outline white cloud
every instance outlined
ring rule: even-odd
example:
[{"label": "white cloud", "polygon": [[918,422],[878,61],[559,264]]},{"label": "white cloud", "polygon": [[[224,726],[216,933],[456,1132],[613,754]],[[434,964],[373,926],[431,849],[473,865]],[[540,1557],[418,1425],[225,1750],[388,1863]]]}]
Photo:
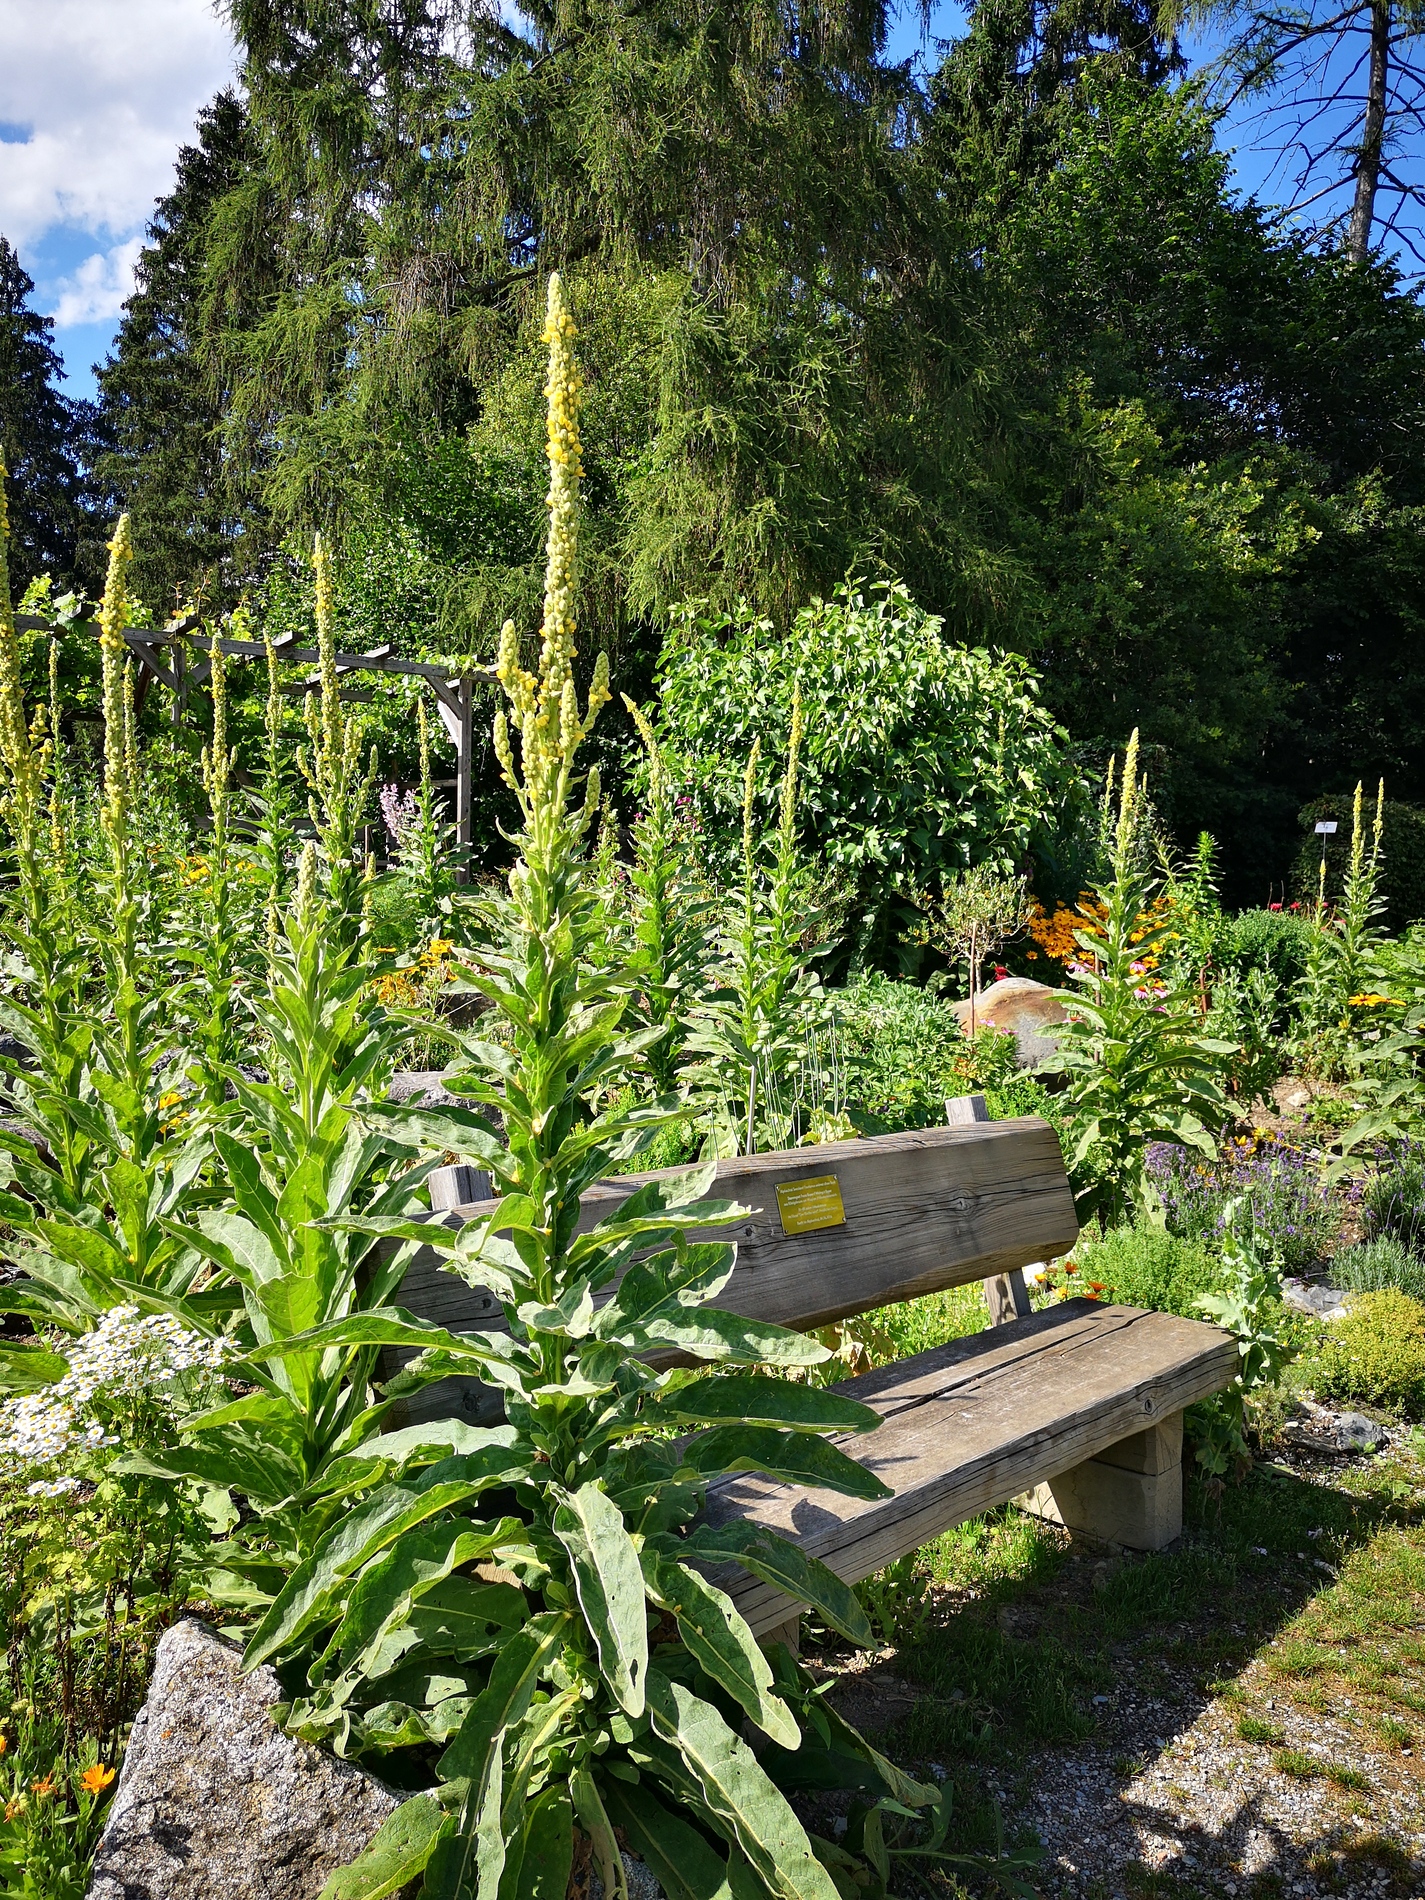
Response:
[{"label": "white cloud", "polygon": [[[21,247],[59,225],[121,240],[146,223],[155,199],[169,188],[178,146],[190,138],[197,111],[233,74],[232,35],[206,0],[0,0],[0,122],[9,128],[0,149],[0,232]],[[94,266],[95,297],[105,269],[114,279],[113,250],[106,259],[88,259],[76,275],[75,284]]]},{"label": "white cloud", "polygon": [[60,279],[55,288],[56,301],[52,313],[59,328],[77,324],[116,319],[132,290],[135,266],[143,244],[143,237],[135,236],[102,253],[96,253],[85,259],[70,276]]}]

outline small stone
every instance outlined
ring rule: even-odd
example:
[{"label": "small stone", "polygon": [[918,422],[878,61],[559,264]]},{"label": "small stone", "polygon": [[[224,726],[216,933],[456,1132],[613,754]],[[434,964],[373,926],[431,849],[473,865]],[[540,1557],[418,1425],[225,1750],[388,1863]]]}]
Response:
[{"label": "small stone", "polygon": [[[621,1853],[630,1900],[665,1900],[662,1887],[646,1863],[625,1851]],[[597,1873],[591,1873],[589,1883],[590,1900],[602,1900],[603,1884]],[[844,1831],[846,1823],[843,1817],[840,1823]]]},{"label": "small stone", "polygon": [[270,1706],[285,1699],[275,1674],[265,1666],[243,1676],[240,1651],[198,1622],[184,1619],[160,1639],[148,1699],[137,1717],[97,1854],[88,1900],[315,1900],[329,1876],[356,1858],[401,1800],[358,1768],[284,1734],[270,1719]]},{"label": "small stone", "polygon": [[1373,1452],[1386,1440],[1384,1430],[1358,1411],[1335,1415],[1333,1422],[1335,1440],[1342,1450],[1357,1452]]}]

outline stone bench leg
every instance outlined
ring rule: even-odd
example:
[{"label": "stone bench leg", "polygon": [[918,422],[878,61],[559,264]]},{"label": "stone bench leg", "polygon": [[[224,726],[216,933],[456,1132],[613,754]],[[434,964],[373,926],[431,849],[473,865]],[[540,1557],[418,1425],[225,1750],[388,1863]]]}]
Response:
[{"label": "stone bench leg", "polygon": [[1182,1412],[1177,1413],[1149,1428],[1104,1449],[1098,1455],[1042,1484],[1016,1501],[1022,1509],[1082,1535],[1132,1549],[1159,1550],[1173,1542],[1182,1532]]}]

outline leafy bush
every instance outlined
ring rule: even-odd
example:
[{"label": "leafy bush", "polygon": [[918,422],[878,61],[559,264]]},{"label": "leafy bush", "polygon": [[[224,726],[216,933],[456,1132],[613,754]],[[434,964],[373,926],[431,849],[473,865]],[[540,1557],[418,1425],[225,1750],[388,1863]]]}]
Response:
[{"label": "leafy bush", "polygon": [[1200,1241],[1140,1226],[1114,1229],[1101,1237],[1080,1241],[1074,1256],[1083,1280],[1103,1284],[1106,1300],[1199,1319],[1198,1299],[1219,1289],[1224,1271],[1220,1257]]},{"label": "leafy bush", "polygon": [[1018,656],[950,644],[940,620],[916,607],[903,585],[851,582],[803,609],[788,631],[751,615],[707,614],[695,603],[676,615],[661,657],[661,738],[671,771],[690,797],[714,861],[730,869],[736,860],[744,763],[756,739],[769,751],[785,749],[798,685],[806,715],[802,834],[805,848],[853,888],[853,941],[871,962],[889,963],[916,913],[913,898],[936,883],[940,872],[989,860],[1016,871],[1028,852],[1049,850],[1058,831],[1074,822],[1082,793],[1064,735],[1039,701],[1037,676]]},{"label": "leafy bush", "polygon": [[1170,1230],[1185,1238],[1214,1240],[1226,1230],[1228,1207],[1239,1198],[1247,1201],[1255,1233],[1285,1271],[1296,1271],[1324,1257],[1340,1230],[1341,1209],[1323,1185],[1318,1165],[1310,1155],[1270,1134],[1231,1138],[1213,1159],[1172,1144],[1153,1143],[1147,1157],[1147,1174],[1163,1205]]},{"label": "leafy bush", "polygon": [[1333,1259],[1330,1278],[1337,1287],[1355,1292],[1373,1292],[1396,1288],[1419,1300],[1425,1300],[1425,1264],[1391,1234],[1382,1235],[1341,1250]]},{"label": "leafy bush", "polygon": [[842,1098],[854,1122],[867,1134],[943,1123],[946,1100],[966,1094],[1009,1087],[1014,1079],[1015,1045],[1012,1037],[982,1027],[971,1042],[963,1033],[956,1017],[932,990],[874,972],[832,993],[828,1055],[839,1067]]},{"label": "leafy bush", "polygon": [[1425,1304],[1396,1288],[1354,1295],[1346,1315],[1330,1327],[1310,1371],[1313,1383],[1320,1396],[1393,1407],[1412,1419],[1425,1418]]},{"label": "leafy bush", "polygon": [[1305,974],[1312,926],[1309,917],[1296,910],[1260,908],[1222,916],[1214,933],[1212,956],[1219,969],[1231,969],[1245,979],[1253,969],[1264,971],[1277,981],[1285,995]]}]

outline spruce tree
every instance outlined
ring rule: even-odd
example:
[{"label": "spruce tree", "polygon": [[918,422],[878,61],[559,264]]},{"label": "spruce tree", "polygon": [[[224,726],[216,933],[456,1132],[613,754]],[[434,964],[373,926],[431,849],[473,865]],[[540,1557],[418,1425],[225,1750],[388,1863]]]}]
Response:
[{"label": "spruce tree", "polygon": [[72,576],[83,494],[74,453],[85,407],[68,400],[59,388],[66,372],[53,339],[53,319],[39,314],[31,305],[35,286],[11,244],[0,234],[0,449],[9,472],[10,534],[8,556],[11,593],[17,598],[31,579],[47,571],[63,582]]},{"label": "spruce tree", "polygon": [[156,207],[113,351],[98,373],[102,443],[94,471],[111,513],[129,513],[136,547],[135,590],[161,615],[174,609],[205,573],[230,561],[254,525],[229,490],[222,449],[223,390],[208,376],[199,357],[209,217],[216,202],[236,187],[249,157],[245,109],[232,92],[223,92],[199,116],[196,144],[181,148],[173,190]]}]

